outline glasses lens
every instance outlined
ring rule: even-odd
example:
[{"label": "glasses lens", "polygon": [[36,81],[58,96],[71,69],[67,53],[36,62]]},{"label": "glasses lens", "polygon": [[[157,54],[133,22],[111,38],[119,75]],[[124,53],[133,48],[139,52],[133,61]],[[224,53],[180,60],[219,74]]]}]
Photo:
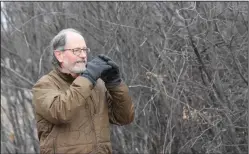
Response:
[{"label": "glasses lens", "polygon": [[84,48],[82,49],[85,53],[89,52],[89,48]]},{"label": "glasses lens", "polygon": [[81,53],[81,49],[79,48],[75,48],[77,49],[73,49],[73,53],[76,55],[80,55]]},{"label": "glasses lens", "polygon": [[73,49],[73,53],[78,56],[79,55],[80,55],[82,51],[85,53],[86,53],[90,52],[90,48],[81,48],[83,49],[79,48],[75,48],[77,49]]}]

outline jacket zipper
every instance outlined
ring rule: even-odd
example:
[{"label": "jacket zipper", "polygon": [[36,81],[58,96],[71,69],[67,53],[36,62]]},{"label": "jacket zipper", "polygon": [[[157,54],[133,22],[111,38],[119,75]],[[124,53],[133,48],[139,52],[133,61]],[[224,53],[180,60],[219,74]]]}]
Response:
[{"label": "jacket zipper", "polygon": [[53,138],[53,153],[56,154],[56,147],[55,142],[55,138]]},{"label": "jacket zipper", "polygon": [[[92,124],[94,130],[94,134],[95,138],[94,148],[97,148],[97,142],[98,144],[97,139],[96,132],[94,123],[93,118],[93,114],[95,114],[91,112],[93,111],[92,110],[90,106],[90,113]],[[91,99],[93,103],[92,106],[94,104],[93,108],[94,107],[95,108],[95,106],[94,100],[91,96]],[[95,111],[97,109],[95,109],[94,110],[93,112],[97,112]],[[94,151],[97,149],[92,150]]]},{"label": "jacket zipper", "polygon": [[57,148],[56,144],[57,142],[57,138],[58,134],[55,135],[57,136],[53,138],[53,148],[54,152],[53,150],[54,154],[56,154]]}]

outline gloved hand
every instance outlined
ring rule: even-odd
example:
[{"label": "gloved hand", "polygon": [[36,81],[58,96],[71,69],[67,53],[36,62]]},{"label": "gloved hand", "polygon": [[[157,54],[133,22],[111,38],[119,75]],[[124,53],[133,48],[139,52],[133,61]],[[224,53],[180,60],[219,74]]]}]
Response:
[{"label": "gloved hand", "polygon": [[101,79],[104,81],[107,88],[109,87],[113,87],[118,85],[120,84],[122,80],[121,79],[120,71],[119,70],[119,66],[110,58],[109,57],[102,54],[98,56],[100,58],[109,64],[112,68],[107,71],[103,72],[102,76],[101,74]]},{"label": "gloved hand", "polygon": [[113,67],[105,62],[105,61],[98,57],[95,58],[91,61],[87,63],[86,70],[80,75],[84,77],[85,77],[91,81],[93,85],[95,85],[98,78],[100,78],[102,73],[112,68]]}]

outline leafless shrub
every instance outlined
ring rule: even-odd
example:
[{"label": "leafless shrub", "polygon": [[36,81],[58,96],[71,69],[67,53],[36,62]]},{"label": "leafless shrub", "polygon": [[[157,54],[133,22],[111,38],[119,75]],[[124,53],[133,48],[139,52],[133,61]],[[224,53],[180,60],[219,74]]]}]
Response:
[{"label": "leafless shrub", "polygon": [[247,56],[248,46],[248,6],[246,2],[3,2],[1,14],[5,18],[1,18],[1,95],[5,103],[1,103],[1,116],[5,122],[1,124],[2,136],[2,151],[11,153],[15,151],[30,152],[37,152],[39,148],[35,130],[35,125],[29,93],[32,86],[42,75],[48,72],[51,67],[49,60],[50,55],[48,45],[52,37],[63,28],[71,27],[80,30],[86,39],[89,46],[93,52],[90,57],[102,53],[106,54],[114,59],[120,66],[123,78],[128,85],[136,107],[136,116],[133,124],[122,127],[112,126],[112,137],[114,153],[207,153],[246,153],[248,149],[248,121],[247,117],[248,103],[248,60]]}]

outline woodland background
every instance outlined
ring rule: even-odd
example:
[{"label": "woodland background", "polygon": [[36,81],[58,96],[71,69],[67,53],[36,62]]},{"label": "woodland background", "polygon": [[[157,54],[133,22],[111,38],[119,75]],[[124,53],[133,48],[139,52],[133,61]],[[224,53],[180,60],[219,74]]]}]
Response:
[{"label": "woodland background", "polygon": [[1,153],[39,153],[39,143],[37,138],[34,117],[31,88],[40,77],[51,70],[49,41],[63,28],[74,28],[82,32],[91,51],[90,57],[103,53],[111,57],[120,65],[122,77],[129,87],[135,106],[135,121],[130,125],[120,127],[112,126],[112,144],[114,154],[138,153],[191,154],[209,154],[213,153],[239,154],[248,153],[248,19],[249,2],[200,2],[1,2]]}]

